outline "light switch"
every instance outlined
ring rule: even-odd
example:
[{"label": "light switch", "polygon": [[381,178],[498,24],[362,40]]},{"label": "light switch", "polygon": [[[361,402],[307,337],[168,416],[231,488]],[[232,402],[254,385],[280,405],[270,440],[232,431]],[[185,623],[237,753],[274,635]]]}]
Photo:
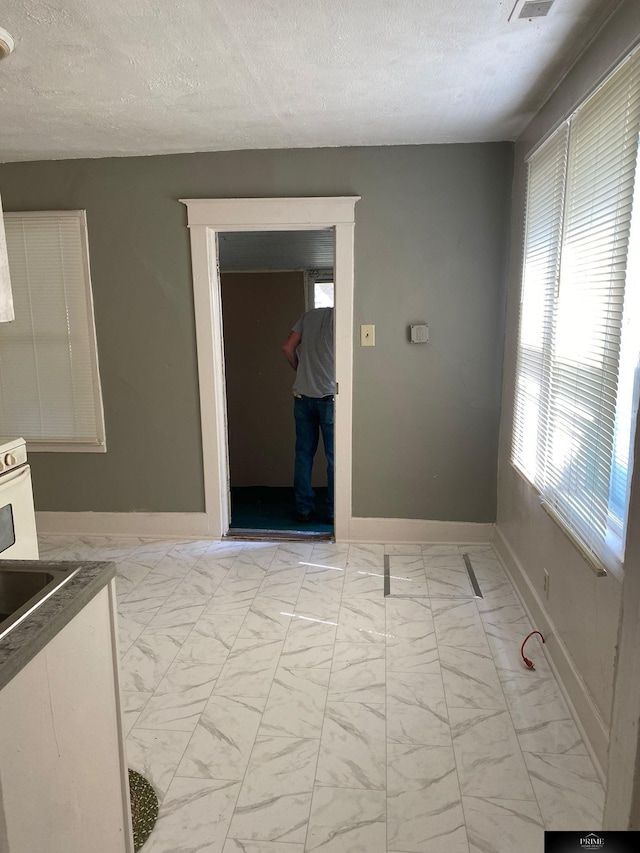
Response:
[{"label": "light switch", "polygon": [[375,346],[375,325],[361,325],[361,346]]}]

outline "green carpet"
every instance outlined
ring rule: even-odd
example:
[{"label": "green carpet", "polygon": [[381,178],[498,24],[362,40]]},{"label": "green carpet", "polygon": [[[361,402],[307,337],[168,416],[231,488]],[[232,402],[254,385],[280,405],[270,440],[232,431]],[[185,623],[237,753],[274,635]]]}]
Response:
[{"label": "green carpet", "polygon": [[144,844],[151,832],[156,822],[158,814],[158,802],[157,795],[148,781],[136,771],[129,769],[129,780],[132,820],[134,847],[136,853]]},{"label": "green carpet", "polygon": [[311,522],[301,523],[297,521],[293,491],[292,487],[231,487],[231,529],[264,530],[289,530],[328,533],[333,533],[333,524],[327,524],[326,498],[327,492],[326,487],[314,488],[316,495],[315,501],[316,513]]}]

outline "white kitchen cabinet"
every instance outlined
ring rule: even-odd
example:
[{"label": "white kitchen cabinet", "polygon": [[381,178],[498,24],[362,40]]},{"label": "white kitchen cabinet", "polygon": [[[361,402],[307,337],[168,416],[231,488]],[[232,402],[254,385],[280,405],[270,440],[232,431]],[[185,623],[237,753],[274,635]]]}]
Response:
[{"label": "white kitchen cabinet", "polygon": [[16,853],[132,853],[128,783],[119,704],[114,581],[109,582],[0,690],[0,852]]}]

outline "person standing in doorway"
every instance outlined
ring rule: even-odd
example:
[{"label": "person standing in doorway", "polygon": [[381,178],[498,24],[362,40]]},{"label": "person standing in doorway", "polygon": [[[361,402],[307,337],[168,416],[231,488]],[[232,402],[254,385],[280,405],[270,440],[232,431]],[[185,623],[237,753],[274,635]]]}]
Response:
[{"label": "person standing in doorway", "polygon": [[334,405],[335,383],[334,373],[333,308],[318,308],[305,312],[293,327],[282,348],[287,360],[297,374],[293,387],[296,434],[294,479],[294,491],[298,522],[309,522],[314,514],[314,492],[311,485],[313,464],[321,430],[327,464],[327,521],[332,525],[334,521]]}]

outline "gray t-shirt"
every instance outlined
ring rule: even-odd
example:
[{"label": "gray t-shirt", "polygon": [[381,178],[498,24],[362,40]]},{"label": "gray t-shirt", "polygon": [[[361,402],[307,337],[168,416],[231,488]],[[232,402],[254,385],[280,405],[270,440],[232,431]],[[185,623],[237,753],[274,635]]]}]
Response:
[{"label": "gray t-shirt", "polygon": [[305,396],[318,398],[335,394],[333,327],[333,308],[317,308],[306,312],[291,329],[302,337],[298,351],[299,361],[293,388],[294,392]]}]

